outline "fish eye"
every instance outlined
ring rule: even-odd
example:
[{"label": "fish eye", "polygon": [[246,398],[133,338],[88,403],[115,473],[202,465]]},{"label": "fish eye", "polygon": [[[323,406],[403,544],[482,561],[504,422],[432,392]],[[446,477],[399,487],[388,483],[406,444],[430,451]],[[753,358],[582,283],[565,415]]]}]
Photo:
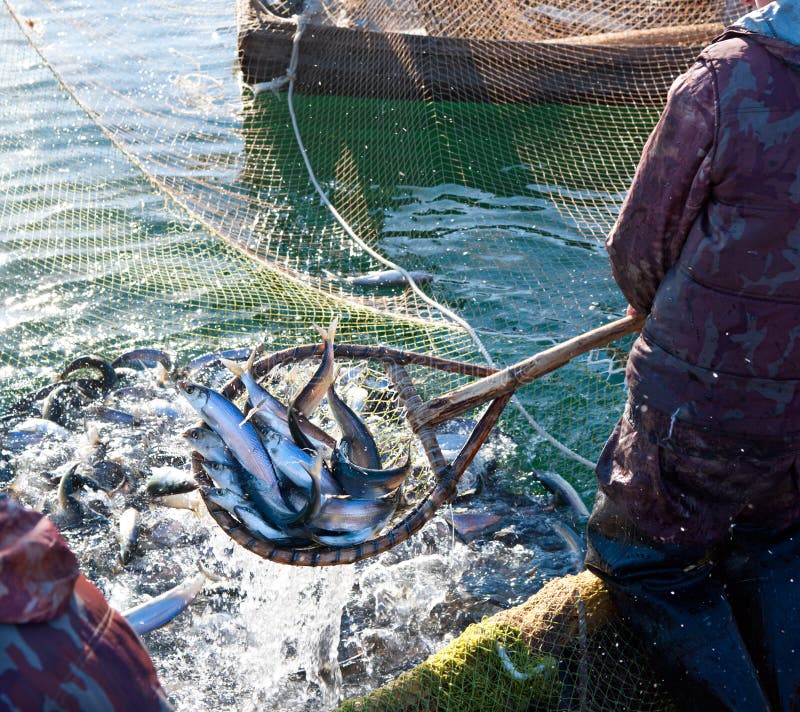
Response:
[{"label": "fish eye", "polygon": [[185,386],[185,390],[187,394],[191,394],[195,392],[197,390],[195,386],[192,384],[188,384]]}]

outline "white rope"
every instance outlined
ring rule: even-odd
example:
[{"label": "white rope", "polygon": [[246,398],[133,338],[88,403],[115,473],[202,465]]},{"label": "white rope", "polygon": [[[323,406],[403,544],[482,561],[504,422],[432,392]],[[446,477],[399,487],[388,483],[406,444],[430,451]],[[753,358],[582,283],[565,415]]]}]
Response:
[{"label": "white rope", "polygon": [[[288,69],[285,76],[253,87],[254,93],[259,86],[262,91],[267,88],[274,91],[283,86],[288,78],[288,87],[287,100],[290,117],[297,144],[308,173],[310,180],[322,202],[349,237],[365,252],[377,261],[400,274],[417,297],[465,330],[490,367],[496,368],[494,361],[478,335],[470,324],[450,309],[432,298],[421,290],[409,272],[383,255],[376,251],[359,237],[330,201],[318,181],[307,154],[300,132],[293,106],[293,94],[299,55],[299,44],[307,23],[305,14],[295,16],[297,28],[293,38],[293,46]],[[513,396],[511,401],[535,431],[544,439],[566,456],[592,469],[596,465],[572,450],[562,443],[549,433],[538,423],[517,398]]]}]

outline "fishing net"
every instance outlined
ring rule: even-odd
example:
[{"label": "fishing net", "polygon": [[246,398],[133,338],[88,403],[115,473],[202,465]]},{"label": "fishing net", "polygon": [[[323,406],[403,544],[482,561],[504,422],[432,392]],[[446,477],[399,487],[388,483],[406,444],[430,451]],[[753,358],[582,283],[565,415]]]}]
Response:
[{"label": "fishing net", "polygon": [[505,712],[533,710],[617,710],[665,712],[677,709],[650,666],[641,642],[616,618],[608,593],[599,579],[586,571],[576,576],[565,576],[547,584],[524,604],[497,614],[467,628],[461,635],[416,667],[366,697],[346,702],[339,712],[449,711],[470,712]]},{"label": "fishing net", "polygon": [[[610,275],[602,241],[611,227],[641,151],[673,79],[743,6],[732,2],[466,2],[458,0],[261,0],[191,4],[149,0],[123,6],[80,0],[13,0],[0,15],[0,184],[4,190],[0,216],[0,412],[55,376],[68,360],[88,352],[111,356],[142,345],[166,348],[179,366],[206,352],[264,344],[267,352],[313,341],[312,326],[339,317],[339,342],[394,348],[501,367],[622,315],[626,306]],[[593,491],[591,464],[622,407],[625,341],[590,353],[519,391],[500,424],[516,445],[506,456],[507,487],[522,492],[540,491],[533,471],[552,470],[569,479],[588,503]],[[540,690],[566,689],[549,672],[552,652],[518,645],[514,627],[480,628],[475,641],[498,639],[520,670],[542,667]],[[372,272],[401,267],[416,279],[372,282],[359,279]],[[459,384],[457,376],[440,376],[419,385],[430,396]],[[618,659],[609,653],[593,661],[591,677],[608,678]],[[388,437],[387,461],[399,460],[406,442]],[[640,669],[627,666],[618,674],[634,682]],[[477,665],[497,666],[492,655],[476,657]]]}]

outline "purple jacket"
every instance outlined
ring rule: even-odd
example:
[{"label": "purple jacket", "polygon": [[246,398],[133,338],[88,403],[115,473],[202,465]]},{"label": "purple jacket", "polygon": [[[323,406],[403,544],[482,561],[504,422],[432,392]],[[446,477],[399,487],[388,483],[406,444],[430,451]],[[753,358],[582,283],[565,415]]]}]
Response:
[{"label": "purple jacket", "polygon": [[800,46],[742,29],[729,30],[702,52],[696,64],[673,85],[664,114],[646,146],[632,186],[607,244],[615,278],[630,304],[650,316],[629,358],[627,378],[633,410],[651,408],[682,426],[798,449],[800,442]]}]

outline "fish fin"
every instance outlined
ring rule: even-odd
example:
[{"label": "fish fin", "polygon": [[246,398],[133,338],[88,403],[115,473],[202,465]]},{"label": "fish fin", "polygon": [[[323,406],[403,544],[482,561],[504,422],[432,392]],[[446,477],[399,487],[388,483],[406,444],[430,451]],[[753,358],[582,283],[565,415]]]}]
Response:
[{"label": "fish fin", "polygon": [[220,358],[220,362],[235,376],[240,377],[244,373],[244,369],[236,362],[226,358]]},{"label": "fish fin", "polygon": [[240,428],[247,423],[261,410],[264,403],[267,399],[267,397],[263,397],[257,404],[254,404],[242,421],[238,424]]}]

